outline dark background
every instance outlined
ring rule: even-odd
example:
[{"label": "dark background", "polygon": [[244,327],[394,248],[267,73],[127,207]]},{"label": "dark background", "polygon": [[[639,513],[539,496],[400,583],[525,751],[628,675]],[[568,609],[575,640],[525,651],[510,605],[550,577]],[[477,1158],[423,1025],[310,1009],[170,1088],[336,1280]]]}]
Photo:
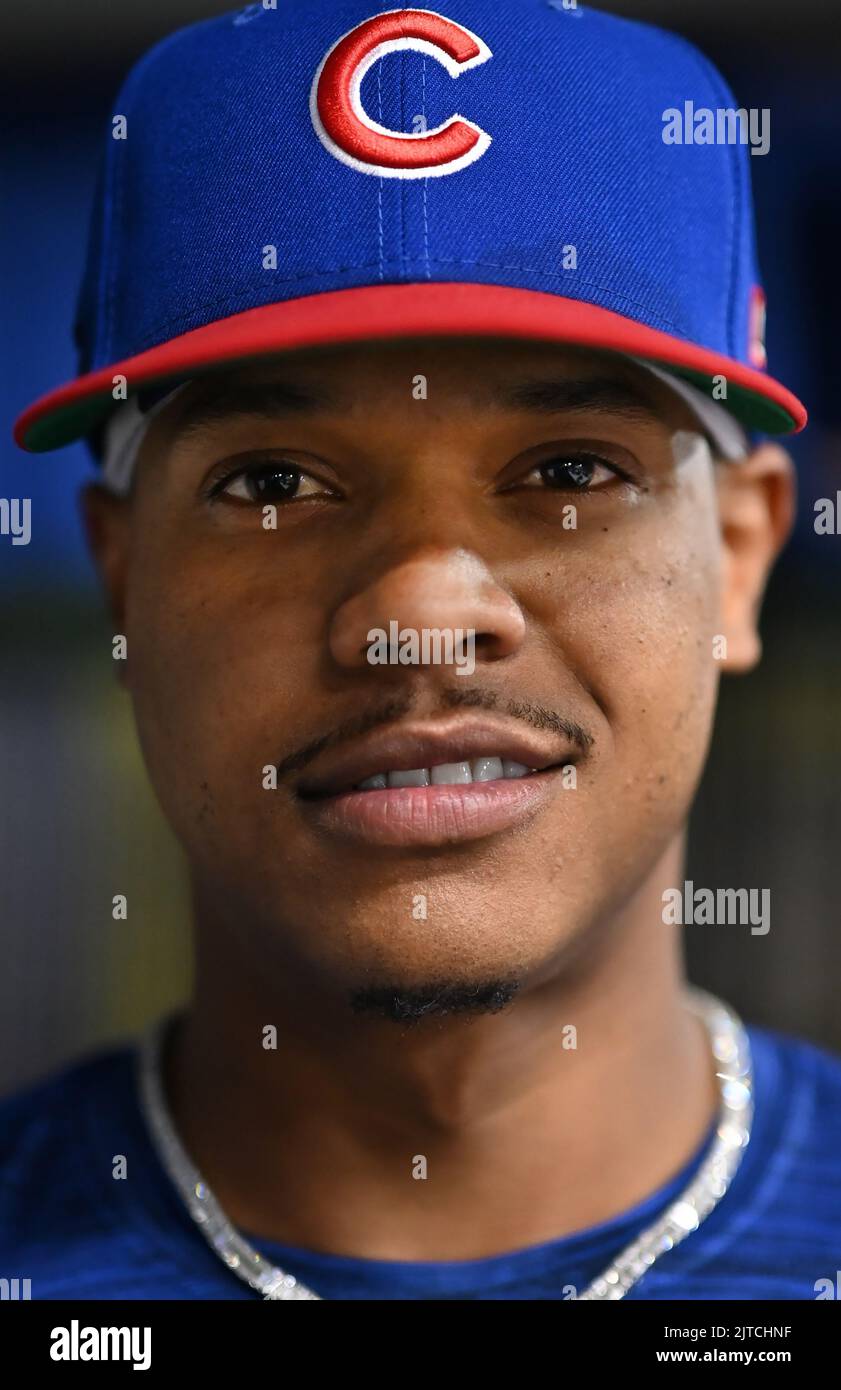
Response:
[{"label": "dark background", "polygon": [[[26,457],[8,439],[13,419],[36,395],[74,374],[69,328],[81,267],[96,163],[115,92],[127,68],[153,41],[183,23],[233,8],[206,0],[39,0],[39,4],[4,6],[0,15],[3,331],[0,382],[0,496],[32,498],[33,539],[27,548],[0,537],[0,769],[0,1090],[15,1088],[95,1044],[124,1036],[183,996],[189,985],[185,882],[180,858],[146,784],[128,708],[114,681],[109,631],[79,531],[76,492],[91,468],[83,446],[42,457]],[[769,297],[770,369],[808,404],[812,424],[791,446],[800,475],[801,513],[796,535],[773,579],[764,616],[765,660],[754,676],[724,683],[713,751],[693,820],[688,875],[698,886],[771,888],[771,931],[754,937],[746,926],[686,928],[691,977],[721,994],[750,1020],[798,1033],[841,1051],[841,919],[837,871],[841,817],[841,651],[839,623],[841,537],[814,535],[814,500],[841,490],[841,281],[837,266],[841,236],[841,33],[828,0],[674,0],[672,4],[627,2],[600,7],[665,25],[696,41],[724,72],[742,105],[771,109],[771,153],[752,160],[763,280]],[[115,893],[128,894],[129,921],[114,922],[110,903]]]}]

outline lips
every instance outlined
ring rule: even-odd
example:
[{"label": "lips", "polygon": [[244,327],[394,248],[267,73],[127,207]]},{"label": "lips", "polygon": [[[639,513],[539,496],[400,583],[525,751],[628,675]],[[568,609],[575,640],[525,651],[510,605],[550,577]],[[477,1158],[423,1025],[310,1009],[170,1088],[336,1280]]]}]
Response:
[{"label": "lips", "polygon": [[579,759],[581,750],[557,733],[523,729],[501,721],[460,719],[423,725],[404,725],[381,730],[317,758],[309,774],[298,783],[297,794],[305,815],[322,832],[372,844],[398,846],[436,846],[477,839],[502,831],[537,813],[554,793],[560,768]]},{"label": "lips", "polygon": [[[404,725],[378,730],[318,758],[310,774],[300,781],[297,794],[305,800],[335,796],[355,790],[377,778],[386,777],[386,786],[368,787],[369,791],[401,787],[400,775],[419,774],[419,780],[403,780],[401,786],[462,785],[514,778],[518,768],[531,773],[574,760],[577,754],[570,741],[556,734],[528,730],[485,719],[466,721],[462,719],[423,725]],[[422,780],[422,773],[428,774],[428,781]]]}]

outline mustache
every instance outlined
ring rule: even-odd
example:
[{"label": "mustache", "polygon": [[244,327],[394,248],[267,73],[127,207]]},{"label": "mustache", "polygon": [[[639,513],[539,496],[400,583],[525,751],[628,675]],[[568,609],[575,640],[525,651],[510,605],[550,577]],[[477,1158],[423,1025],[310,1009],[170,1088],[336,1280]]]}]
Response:
[{"label": "mustache", "polygon": [[[471,708],[500,713],[542,731],[550,730],[564,736],[586,755],[594,744],[594,736],[579,723],[546,706],[528,701],[505,700],[497,691],[480,689],[466,690],[451,689],[439,692],[439,713],[459,708]],[[296,773],[304,769],[326,749],[361,736],[410,714],[419,701],[413,693],[408,692],[343,723],[326,734],[308,743],[276,764],[278,774]]]}]

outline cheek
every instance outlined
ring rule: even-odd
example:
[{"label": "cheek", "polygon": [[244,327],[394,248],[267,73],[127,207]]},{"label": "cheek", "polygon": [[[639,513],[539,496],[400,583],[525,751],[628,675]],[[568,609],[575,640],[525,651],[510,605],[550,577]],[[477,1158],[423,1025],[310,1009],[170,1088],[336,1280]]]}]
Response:
[{"label": "cheek", "polygon": [[671,788],[677,803],[688,803],[700,772],[710,735],[719,673],[715,643],[719,619],[720,549],[714,498],[704,477],[687,480],[682,488],[590,533],[584,546],[541,574],[541,616],[563,656],[605,715],[604,739],[609,743],[613,776],[624,778],[623,791],[630,781],[640,794],[667,797]]},{"label": "cheek", "polygon": [[178,836],[201,856],[212,855],[254,820],[249,810],[261,807],[263,770],[309,734],[313,712],[301,698],[301,691],[314,690],[318,679],[319,643],[323,625],[318,597],[304,575],[287,575],[279,566],[277,552],[265,557],[260,547],[179,544],[171,540],[139,551],[130,577],[127,616],[130,685],[144,758],[161,804]]}]

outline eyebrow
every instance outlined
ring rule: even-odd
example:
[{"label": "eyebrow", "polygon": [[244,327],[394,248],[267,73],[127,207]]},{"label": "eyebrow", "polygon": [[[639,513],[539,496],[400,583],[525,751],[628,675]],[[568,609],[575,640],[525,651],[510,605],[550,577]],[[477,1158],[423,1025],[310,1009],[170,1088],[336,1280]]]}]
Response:
[{"label": "eyebrow", "polygon": [[600,378],[527,378],[511,384],[501,394],[495,390],[486,393],[481,403],[486,408],[529,410],[540,413],[554,413],[600,411],[637,420],[661,419],[656,406],[635,386],[616,377],[607,376]]},{"label": "eyebrow", "polygon": [[[474,405],[484,410],[519,410],[542,414],[602,412],[638,421],[660,420],[660,416],[656,408],[640,390],[616,377],[574,379],[531,377],[514,381],[501,391],[496,386],[473,392]],[[232,384],[214,388],[211,384],[187,409],[177,428],[177,434],[193,435],[220,421],[237,417],[277,418],[286,415],[313,415],[320,412],[340,413],[348,400],[325,386],[304,385],[281,380],[268,383]]]},{"label": "eyebrow", "polygon": [[215,388],[211,385],[187,407],[176,428],[178,434],[193,435],[218,422],[236,417],[259,417],[271,419],[290,414],[314,414],[318,412],[340,410],[341,401],[325,387],[306,386],[280,380],[269,383],[233,384]]}]

